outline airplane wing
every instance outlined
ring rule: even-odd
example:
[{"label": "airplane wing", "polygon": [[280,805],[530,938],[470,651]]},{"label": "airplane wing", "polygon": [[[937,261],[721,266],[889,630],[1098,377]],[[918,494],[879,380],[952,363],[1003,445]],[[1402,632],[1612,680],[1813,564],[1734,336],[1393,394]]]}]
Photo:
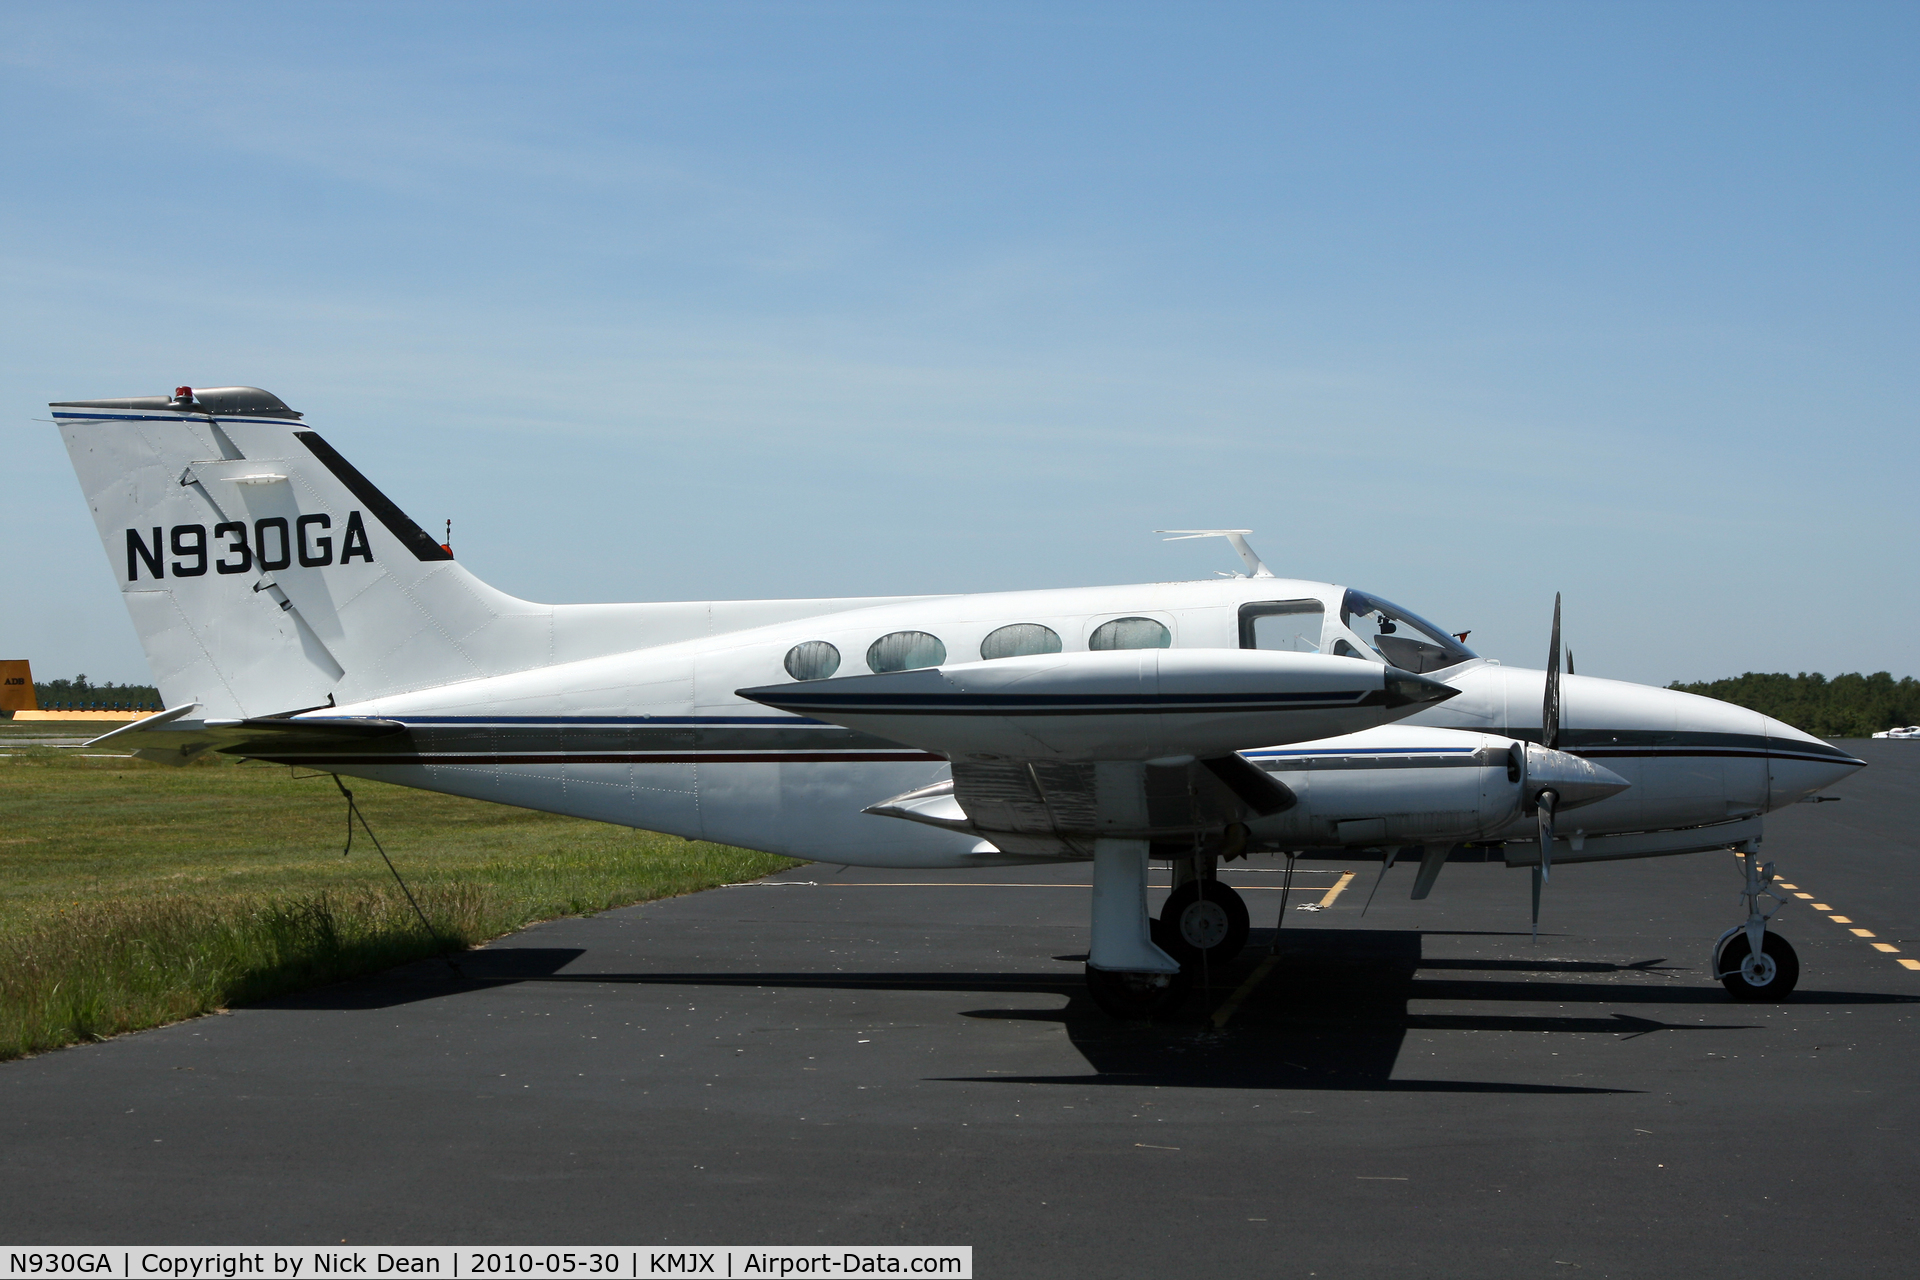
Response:
[{"label": "airplane wing", "polygon": [[1395,721],[1456,693],[1450,686],[1376,663],[1325,655],[1253,650],[1134,650],[1033,655],[910,671],[741,689],[739,695],[789,712],[872,733],[948,757],[952,779],[894,798],[865,811],[982,836],[1005,852],[1081,855],[1094,839],[1171,840],[1282,812],[1296,801],[1290,790],[1235,753],[1241,749],[1341,735]]}]

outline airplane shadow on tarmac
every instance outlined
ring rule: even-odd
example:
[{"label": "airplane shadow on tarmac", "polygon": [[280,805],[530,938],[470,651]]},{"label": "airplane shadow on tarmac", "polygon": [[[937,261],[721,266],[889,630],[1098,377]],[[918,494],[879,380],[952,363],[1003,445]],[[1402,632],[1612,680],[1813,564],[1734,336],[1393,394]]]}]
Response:
[{"label": "airplane shadow on tarmac", "polygon": [[[1677,978],[1678,968],[1654,959],[1634,964],[1559,961],[1422,959],[1422,931],[1311,929],[1293,932],[1262,974],[1274,934],[1256,930],[1240,960],[1197,989],[1178,1018],[1162,1023],[1119,1023],[1092,1006],[1078,972],[754,972],[561,973],[586,953],[578,948],[495,947],[404,967],[376,977],[267,1001],[254,1007],[293,1009],[383,1008],[518,983],[624,984],[658,986],[1045,994],[1063,997],[1059,1009],[987,1008],[960,1011],[968,1019],[1060,1022],[1092,1072],[1041,1076],[936,1077],[996,1083],[1260,1089],[1573,1094],[1635,1092],[1596,1086],[1392,1078],[1406,1035],[1421,1030],[1604,1034],[1627,1038],[1661,1032],[1750,1030],[1719,985]],[[1675,1006],[1714,1008],[1716,1021],[1675,1023],[1613,1010],[1586,1015],[1414,1012],[1415,1002]],[[1912,1002],[1911,996],[1802,990],[1791,1003],[1822,1006]],[[1675,971],[1672,982],[1635,980]],[[1238,994],[1228,1018],[1216,1016]]]},{"label": "airplane shadow on tarmac", "polygon": [[1576,1003],[1652,1002],[1725,1004],[1721,988],[1463,979],[1421,979],[1422,969],[1520,970],[1532,974],[1662,972],[1659,960],[1630,966],[1599,963],[1421,960],[1423,932],[1317,929],[1293,933],[1268,965],[1273,931],[1255,931],[1241,961],[1197,991],[1179,1020],[1159,1025],[1119,1023],[1073,1005],[1056,1012],[979,1010],[968,1016],[1064,1021],[1072,1041],[1095,1069],[1095,1074],[1047,1077],[994,1076],[987,1079],[1026,1084],[1120,1084],[1197,1088],[1578,1094],[1635,1092],[1605,1087],[1482,1081],[1392,1079],[1407,1032],[1421,1029],[1638,1035],[1667,1030],[1745,1030],[1746,1023],[1671,1023],[1619,1013],[1584,1017],[1485,1013],[1424,1015],[1410,1011],[1412,999]]}]

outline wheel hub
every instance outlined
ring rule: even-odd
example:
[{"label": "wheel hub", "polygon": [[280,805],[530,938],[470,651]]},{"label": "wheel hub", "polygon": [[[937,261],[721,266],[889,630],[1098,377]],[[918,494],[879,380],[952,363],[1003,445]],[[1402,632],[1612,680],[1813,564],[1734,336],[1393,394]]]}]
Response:
[{"label": "wheel hub", "polygon": [[1764,987],[1773,981],[1777,973],[1777,965],[1773,957],[1763,952],[1757,955],[1750,953],[1742,959],[1740,971],[1742,978],[1749,984],[1756,987]]},{"label": "wheel hub", "polygon": [[1179,920],[1180,937],[1190,946],[1201,951],[1211,950],[1223,942],[1231,927],[1228,914],[1220,904],[1202,899],[1191,904],[1181,913]]}]

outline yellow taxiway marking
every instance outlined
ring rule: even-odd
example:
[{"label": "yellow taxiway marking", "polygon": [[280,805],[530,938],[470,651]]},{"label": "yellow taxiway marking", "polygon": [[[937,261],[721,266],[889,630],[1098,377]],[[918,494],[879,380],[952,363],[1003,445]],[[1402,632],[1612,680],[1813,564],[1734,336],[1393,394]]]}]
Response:
[{"label": "yellow taxiway marking", "polygon": [[[1224,1027],[1240,1006],[1266,978],[1278,961],[1278,956],[1268,954],[1241,984],[1213,1014],[1212,1021],[1216,1029]],[[1342,874],[1337,883],[1327,891],[1318,904],[1323,909],[1331,906],[1354,879],[1357,873],[1349,871]]]},{"label": "yellow taxiway marking", "polygon": [[[1263,885],[1233,884],[1234,888],[1241,892],[1283,892],[1283,886]],[[1328,891],[1329,895],[1336,896],[1353,877],[1350,873]],[[1292,892],[1297,893],[1309,892],[1317,886],[1304,886],[1297,883],[1292,886]],[[1330,898],[1323,900],[1322,905],[1326,905]],[[1156,885],[1155,888],[1164,887]]]},{"label": "yellow taxiway marking", "polygon": [[1331,887],[1321,899],[1318,905],[1323,909],[1331,907],[1340,895],[1354,879],[1356,873],[1350,871],[1343,873],[1336,884]]},{"label": "yellow taxiway marking", "polygon": [[1223,1027],[1242,1003],[1264,980],[1278,961],[1278,956],[1269,954],[1215,1012],[1212,1019],[1215,1029]]},{"label": "yellow taxiway marking", "polygon": [[[1831,904],[1811,901],[1815,895],[1797,890],[1797,886],[1783,881],[1775,881],[1775,885],[1781,889],[1792,891],[1795,899],[1809,902],[1814,910],[1828,914],[1828,918],[1835,923],[1854,926],[1851,917],[1834,913]],[[1898,964],[1911,971],[1920,971],[1920,960],[1898,955],[1900,948],[1894,945],[1871,940],[1868,944],[1881,953],[1894,955]],[[1877,935],[1873,930],[1850,926],[1849,931],[1853,936],[1866,940],[1874,939]]]}]

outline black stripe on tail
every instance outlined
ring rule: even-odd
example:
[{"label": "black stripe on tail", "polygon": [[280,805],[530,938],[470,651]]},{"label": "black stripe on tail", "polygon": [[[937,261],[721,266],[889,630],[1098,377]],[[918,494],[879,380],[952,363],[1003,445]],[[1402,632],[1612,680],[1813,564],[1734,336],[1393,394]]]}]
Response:
[{"label": "black stripe on tail", "polygon": [[452,560],[453,555],[406,515],[375,486],[315,432],[298,430],[293,436],[319,459],[338,480],[376,516],[387,529],[421,561]]}]

